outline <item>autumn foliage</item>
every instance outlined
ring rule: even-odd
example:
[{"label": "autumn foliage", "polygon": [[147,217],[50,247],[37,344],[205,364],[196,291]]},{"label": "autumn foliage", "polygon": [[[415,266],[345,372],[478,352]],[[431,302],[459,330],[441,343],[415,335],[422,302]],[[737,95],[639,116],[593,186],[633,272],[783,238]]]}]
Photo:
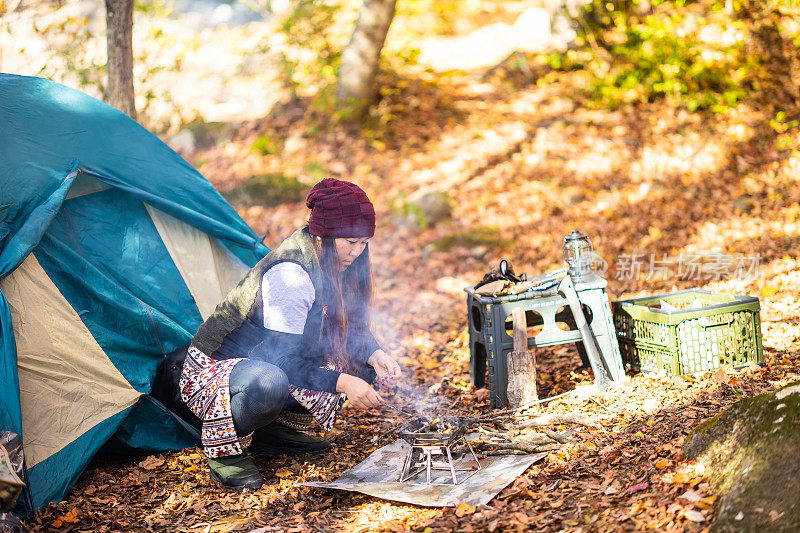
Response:
[{"label": "autumn foliage", "polygon": [[[490,503],[482,507],[419,508],[348,493],[297,487],[297,481],[332,480],[390,439],[399,419],[392,411],[347,412],[329,436],[336,452],[324,457],[259,459],[267,484],[255,493],[230,494],[212,484],[200,449],[132,458],[97,456],[66,500],[40,512],[29,524],[34,531],[511,531],[531,529],[546,531],[702,531],[711,524],[717,499],[704,466],[685,460],[680,449],[687,432],[738,399],[772,390],[800,376],[800,336],[797,329],[800,228],[800,133],[796,87],[798,14],[790,2],[650,2],[652,13],[622,12],[621,1],[588,6],[577,47],[565,53],[515,53],[491,68],[437,73],[415,62],[415,54],[397,52],[391,39],[414,22],[400,11],[390,33],[379,88],[381,96],[363,125],[337,115],[329,100],[330,70],[307,69],[307,55],[291,55],[293,69],[269,113],[230,121],[217,141],[182,152],[231,202],[268,245],[275,246],[307,217],[303,193],[325,175],[356,181],[373,197],[380,223],[371,247],[375,270],[375,332],[382,344],[405,365],[407,381],[420,389],[445,398],[453,410],[467,415],[489,411],[487,393],[470,385],[464,285],[474,284],[503,257],[512,260],[517,271],[536,275],[562,266],[561,239],[574,228],[585,232],[607,264],[611,300],[697,287],[760,297],[765,364],[688,376],[649,377],[633,373],[621,387],[596,397],[564,396],[541,407],[543,413],[583,412],[601,422],[598,428],[575,428],[571,441],[533,466]],[[548,397],[592,382],[573,345],[537,350],[539,397]],[[691,276],[652,272],[650,260],[677,260],[692,254],[704,257],[757,258],[758,270],[750,279],[707,271]],[[449,32],[467,33],[487,23],[514,19],[516,2],[453,2]],[[447,195],[451,208],[447,218],[419,224],[412,195],[421,188]],[[708,25],[743,37],[725,45],[715,37],[706,49],[699,33]],[[181,120],[159,130],[168,143]],[[642,258],[638,271],[625,267],[633,255]]]}]

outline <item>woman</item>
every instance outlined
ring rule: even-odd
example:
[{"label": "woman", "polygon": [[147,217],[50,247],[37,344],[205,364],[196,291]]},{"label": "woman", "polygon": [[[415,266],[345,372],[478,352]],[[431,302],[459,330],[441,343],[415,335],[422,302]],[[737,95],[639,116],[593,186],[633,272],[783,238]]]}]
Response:
[{"label": "woman", "polygon": [[264,481],[247,452],[266,455],[285,453],[324,453],[332,448],[325,440],[303,433],[315,418],[325,430],[330,429],[345,399],[354,407],[365,410],[379,406],[384,400],[369,383],[375,380],[394,380],[400,376],[400,365],[380,348],[369,330],[368,302],[372,292],[368,244],[375,231],[375,211],[365,192],[353,183],[327,178],[313,187],[306,200],[311,210],[309,221],[253,267],[200,327],[194,337],[180,377],[181,400],[202,420],[202,441],[209,463],[211,478],[231,490],[260,487]]}]

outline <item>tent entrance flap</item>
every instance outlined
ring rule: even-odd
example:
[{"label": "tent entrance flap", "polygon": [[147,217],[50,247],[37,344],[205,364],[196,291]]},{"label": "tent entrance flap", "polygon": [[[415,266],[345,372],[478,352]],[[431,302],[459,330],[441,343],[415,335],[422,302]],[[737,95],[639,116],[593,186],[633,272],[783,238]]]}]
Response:
[{"label": "tent entrance flap", "polygon": [[82,171],[79,168],[77,176],[65,198],[66,200],[77,197],[102,191],[111,188],[111,186]]}]

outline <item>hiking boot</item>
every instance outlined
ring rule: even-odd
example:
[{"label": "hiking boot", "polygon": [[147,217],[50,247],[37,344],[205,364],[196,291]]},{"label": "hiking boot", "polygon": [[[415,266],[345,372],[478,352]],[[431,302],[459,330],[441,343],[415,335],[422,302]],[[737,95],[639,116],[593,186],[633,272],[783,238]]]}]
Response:
[{"label": "hiking boot", "polygon": [[264,480],[249,454],[246,452],[241,454],[237,455],[214,458],[208,458],[211,479],[229,490],[238,492],[247,488],[255,490],[261,487]]},{"label": "hiking boot", "polygon": [[308,454],[315,455],[329,452],[332,448],[331,444],[324,438],[306,433],[290,428],[275,422],[255,431],[253,435],[253,440],[249,450],[255,455],[269,457],[280,455],[297,455]]}]

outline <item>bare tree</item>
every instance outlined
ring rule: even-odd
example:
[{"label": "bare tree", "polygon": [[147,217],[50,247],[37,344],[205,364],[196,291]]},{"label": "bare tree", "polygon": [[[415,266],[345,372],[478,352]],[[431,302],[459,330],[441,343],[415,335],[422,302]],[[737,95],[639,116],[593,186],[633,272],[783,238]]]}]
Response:
[{"label": "bare tree", "polygon": [[133,10],[134,0],[106,0],[107,44],[107,69],[108,81],[105,96],[106,102],[136,119],[133,82],[133,54],[132,50]]},{"label": "bare tree", "polygon": [[354,106],[356,111],[362,111],[374,101],[377,94],[375,83],[381,51],[395,13],[396,0],[364,0],[350,41],[343,51],[336,94],[339,105]]}]

